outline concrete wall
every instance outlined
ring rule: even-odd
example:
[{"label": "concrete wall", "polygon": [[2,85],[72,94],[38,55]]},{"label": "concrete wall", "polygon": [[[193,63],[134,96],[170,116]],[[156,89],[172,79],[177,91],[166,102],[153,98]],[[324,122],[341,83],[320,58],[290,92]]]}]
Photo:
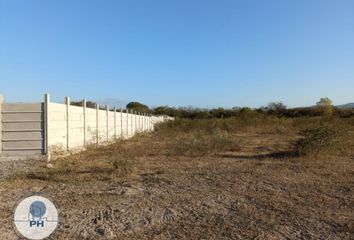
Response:
[{"label": "concrete wall", "polygon": [[105,144],[114,140],[131,138],[136,134],[142,132],[152,131],[156,124],[172,118],[162,116],[154,116],[130,111],[121,109],[111,109],[106,105],[104,110],[98,104],[95,109],[86,107],[86,101],[83,99],[83,107],[70,105],[70,100],[68,97],[65,104],[50,102],[49,97],[46,104],[47,118],[47,144],[49,152],[54,152],[58,150],[73,150],[82,148],[90,144]]},{"label": "concrete wall", "polygon": [[81,149],[90,144],[106,144],[109,142],[120,139],[126,139],[132,137],[136,134],[142,132],[152,131],[155,124],[172,119],[165,116],[154,116],[121,109],[117,110],[114,108],[111,109],[106,105],[103,110],[98,104],[95,109],[86,107],[86,102],[84,99],[81,106],[76,106],[70,105],[70,99],[66,98],[64,104],[50,101],[50,96],[46,93],[44,103],[37,103],[33,104],[23,103],[8,103],[4,104],[2,95],[0,95],[0,156],[20,154],[21,155],[33,153],[40,154],[47,154],[49,158],[52,153],[72,150]]}]

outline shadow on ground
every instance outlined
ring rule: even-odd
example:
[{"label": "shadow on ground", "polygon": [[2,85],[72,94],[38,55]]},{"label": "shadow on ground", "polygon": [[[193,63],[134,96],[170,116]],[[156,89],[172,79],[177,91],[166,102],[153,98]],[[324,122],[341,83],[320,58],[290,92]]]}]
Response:
[{"label": "shadow on ground", "polygon": [[284,159],[295,158],[299,157],[299,156],[298,152],[292,151],[276,151],[276,152],[257,154],[246,155],[246,154],[239,155],[231,154],[223,154],[217,155],[224,158],[244,159],[255,159],[260,160],[272,158],[270,159]]}]

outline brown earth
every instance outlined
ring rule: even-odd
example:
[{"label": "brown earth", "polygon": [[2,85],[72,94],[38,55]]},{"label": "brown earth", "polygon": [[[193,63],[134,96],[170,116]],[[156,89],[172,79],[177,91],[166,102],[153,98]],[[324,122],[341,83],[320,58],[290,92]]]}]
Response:
[{"label": "brown earth", "polygon": [[199,151],[186,154],[177,145],[180,136],[162,136],[159,132],[145,135],[99,148],[90,148],[86,151],[53,161],[54,168],[48,169],[42,161],[28,161],[19,165],[7,162],[1,162],[1,168],[6,170],[6,174],[0,175],[0,239],[19,239],[12,227],[12,214],[15,204],[22,198],[34,193],[46,195],[55,202],[60,212],[60,224],[51,239],[354,239],[354,160],[352,156],[330,156],[323,155],[317,160],[297,157],[289,153],[289,141],[296,136],[290,132],[285,133],[276,131],[266,133],[254,131],[233,133],[231,142],[225,143],[228,147],[203,154]]}]

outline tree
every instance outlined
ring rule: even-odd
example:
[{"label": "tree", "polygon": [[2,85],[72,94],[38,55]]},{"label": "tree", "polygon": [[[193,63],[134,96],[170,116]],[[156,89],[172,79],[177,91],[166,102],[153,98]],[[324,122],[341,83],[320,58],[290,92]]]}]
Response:
[{"label": "tree", "polygon": [[[91,108],[96,108],[96,102],[90,101],[86,101],[86,107]],[[74,106],[83,106],[83,102],[81,101],[71,101],[70,104]]]},{"label": "tree", "polygon": [[160,106],[153,109],[153,113],[156,115],[167,115],[173,117],[185,117],[185,111],[181,109],[177,109],[172,107],[166,106]]},{"label": "tree", "polygon": [[138,102],[131,102],[126,105],[126,108],[131,110],[135,110],[139,112],[148,113],[150,112],[150,110],[148,106]]},{"label": "tree", "polygon": [[213,117],[218,118],[223,118],[225,114],[225,109],[221,107],[218,108],[210,110],[210,113]]},{"label": "tree", "polygon": [[316,104],[319,109],[320,109],[321,113],[325,116],[329,116],[333,115],[333,110],[332,101],[327,97],[323,97],[325,98],[320,98],[320,102],[319,100]]},{"label": "tree", "polygon": [[283,113],[285,109],[286,111],[287,106],[285,105],[281,102],[272,102],[268,104],[268,110],[269,110],[278,114],[282,113],[282,111]]}]

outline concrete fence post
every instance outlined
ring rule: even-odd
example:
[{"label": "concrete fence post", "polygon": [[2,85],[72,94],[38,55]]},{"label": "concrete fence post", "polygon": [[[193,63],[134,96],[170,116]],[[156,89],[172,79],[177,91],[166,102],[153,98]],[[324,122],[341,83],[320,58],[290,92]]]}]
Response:
[{"label": "concrete fence post", "polygon": [[135,135],[134,134],[134,130],[135,132],[134,127],[134,110],[130,110],[131,116],[131,121],[130,119],[131,125],[131,136]]},{"label": "concrete fence post", "polygon": [[70,149],[70,118],[69,114],[70,102],[70,97],[65,97],[66,111],[66,128],[67,126],[66,133],[66,141],[67,139],[66,144],[67,145],[66,148],[68,152]]},{"label": "concrete fence post", "polygon": [[116,107],[113,108],[114,114],[114,139],[117,140],[117,128],[116,113]]},{"label": "concrete fence post", "polygon": [[132,117],[131,110],[128,109],[127,112],[128,110],[129,118],[129,133],[128,137],[131,137],[132,133],[132,129],[133,131],[132,127],[132,123],[131,125],[132,121]]},{"label": "concrete fence post", "polygon": [[108,143],[109,141],[109,107],[110,106],[106,105],[106,139]]},{"label": "concrete fence post", "polygon": [[148,133],[149,129],[149,115],[147,112],[145,116],[146,126],[146,130]]},{"label": "concrete fence post", "polygon": [[82,100],[83,114],[83,137],[84,147],[88,146],[87,145],[87,116],[86,114],[87,110],[86,112],[87,104],[86,99],[84,99]]},{"label": "concrete fence post", "polygon": [[132,127],[132,135],[135,135],[136,129],[136,121],[135,114],[135,110],[132,110],[132,125],[135,127]]},{"label": "concrete fence post", "polygon": [[137,116],[136,115],[137,119],[137,124],[136,122],[137,126],[137,133],[141,132],[140,131],[140,116],[138,111],[136,112]]},{"label": "concrete fence post", "polygon": [[129,110],[130,114],[130,138],[133,134],[133,110]]},{"label": "concrete fence post", "polygon": [[3,122],[2,115],[2,111],[3,99],[3,95],[0,95],[0,156],[3,155],[2,138],[2,120]]},{"label": "concrete fence post", "polygon": [[142,132],[144,132],[144,125],[145,127],[144,120],[144,114],[143,112],[141,117],[142,121]]},{"label": "concrete fence post", "polygon": [[139,116],[140,118],[139,113],[138,111],[136,112],[137,116],[137,133],[141,132],[140,131],[140,120]]},{"label": "concrete fence post", "polygon": [[141,113],[140,112],[136,113],[138,114],[138,130],[140,134],[141,131]]},{"label": "concrete fence post", "polygon": [[137,133],[140,133],[140,116],[138,111],[136,112],[137,116],[136,115],[137,118]]},{"label": "concrete fence post", "polygon": [[129,111],[130,110],[126,109],[126,126],[127,138],[129,138]]},{"label": "concrete fence post", "polygon": [[149,114],[149,119],[150,131],[152,131],[152,116],[153,115]]},{"label": "concrete fence post", "polygon": [[44,117],[44,133],[43,135],[44,139],[43,143],[44,147],[44,150],[43,151],[46,156],[46,160],[49,162],[51,158],[50,154],[49,143],[49,122],[49,112],[50,96],[49,94],[45,94],[44,97],[44,107],[43,111]]},{"label": "concrete fence post", "polygon": [[137,121],[137,111],[134,111],[134,121],[135,125],[134,123],[135,127],[134,126],[135,129],[134,134],[136,134],[138,132],[137,128],[138,130]]},{"label": "concrete fence post", "polygon": [[146,113],[144,113],[144,132],[146,132],[146,127],[147,129],[146,122]]},{"label": "concrete fence post", "polygon": [[134,111],[132,110],[130,110],[131,115],[130,119],[130,123],[131,127],[130,136],[133,136],[134,135],[134,131],[133,127],[134,127],[133,121],[134,115],[133,117]]},{"label": "concrete fence post", "polygon": [[99,142],[99,105],[100,104],[96,103],[96,143],[98,146]]},{"label": "concrete fence post", "polygon": [[151,131],[151,116],[152,115],[148,114],[148,121],[149,131]]},{"label": "concrete fence post", "polygon": [[143,113],[140,113],[140,131],[143,132]]},{"label": "concrete fence post", "polygon": [[142,132],[146,131],[145,130],[145,113],[142,113]]},{"label": "concrete fence post", "polygon": [[134,109],[133,113],[134,123],[134,131],[133,135],[137,134],[136,133],[136,112]]},{"label": "concrete fence post", "polygon": [[123,133],[124,135],[123,130],[123,110],[124,109],[120,108],[120,136],[122,140],[124,136]]}]

